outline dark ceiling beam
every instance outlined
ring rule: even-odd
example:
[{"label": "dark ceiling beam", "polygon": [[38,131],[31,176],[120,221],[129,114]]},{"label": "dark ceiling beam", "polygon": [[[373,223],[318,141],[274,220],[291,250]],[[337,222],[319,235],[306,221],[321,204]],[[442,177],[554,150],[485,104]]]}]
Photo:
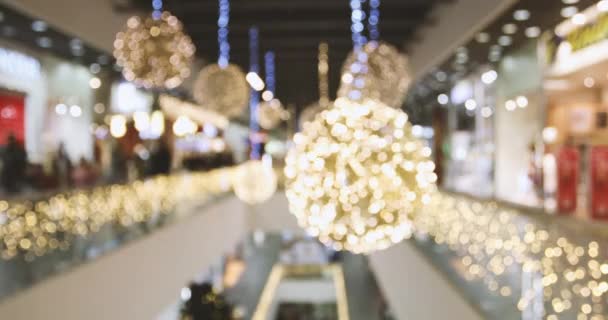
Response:
[{"label": "dark ceiling beam", "polygon": [[[349,34],[351,33],[349,24],[341,20],[311,21],[296,21],[288,23],[276,21],[259,21],[256,25],[262,33],[273,33],[308,32],[341,32]],[[419,22],[415,20],[403,19],[399,21],[381,21],[379,28],[383,34],[385,32],[400,31],[406,29],[410,29],[416,26]],[[194,22],[187,25],[188,32],[191,34],[206,33],[216,33],[218,28],[215,23],[200,23]],[[247,33],[251,26],[240,24],[236,24],[229,27],[231,34],[238,33]]]},{"label": "dark ceiling beam", "polygon": [[[342,21],[346,24],[350,24],[350,14],[347,7],[346,10],[298,10],[294,11],[288,10],[268,10],[255,13],[247,11],[237,11],[231,10],[230,15],[230,19],[231,25],[240,24],[251,25],[263,21],[278,21],[287,24],[297,21],[312,21],[316,22],[331,21]],[[381,21],[399,21],[406,20],[423,21],[429,9],[414,10],[397,8],[397,9],[381,11]],[[181,12],[173,11],[171,12],[187,24],[194,23],[201,23],[210,24],[217,23],[218,13],[214,11],[200,11],[192,10]]]},{"label": "dark ceiling beam", "polygon": [[[308,0],[261,0],[253,1],[250,0],[246,1],[233,1],[231,4],[231,11],[247,11],[251,13],[268,10],[288,10],[292,11],[303,10],[349,10],[349,5],[348,1]],[[167,3],[167,7],[177,12],[190,11],[194,10],[199,11],[218,11],[218,6],[217,1],[177,1],[173,3]],[[383,0],[381,4],[381,9],[389,10],[394,8],[405,9],[417,9],[429,7],[431,5],[428,0],[410,0],[406,1],[400,0]]]}]

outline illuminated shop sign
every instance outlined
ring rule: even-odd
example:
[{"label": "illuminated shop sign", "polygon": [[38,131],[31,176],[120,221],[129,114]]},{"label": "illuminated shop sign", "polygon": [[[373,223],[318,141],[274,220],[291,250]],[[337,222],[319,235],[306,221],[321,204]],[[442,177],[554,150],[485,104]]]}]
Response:
[{"label": "illuminated shop sign", "polygon": [[25,55],[21,53],[1,48],[0,49],[0,74],[21,78],[30,79],[39,79],[41,76],[41,67],[38,60],[30,56]]},{"label": "illuminated shop sign", "polygon": [[571,54],[590,47],[608,39],[608,13],[605,9],[601,9],[596,6],[592,6],[583,12],[561,23],[555,28],[554,32],[550,32],[545,35],[545,49],[546,61],[550,64],[557,62],[564,53]]}]

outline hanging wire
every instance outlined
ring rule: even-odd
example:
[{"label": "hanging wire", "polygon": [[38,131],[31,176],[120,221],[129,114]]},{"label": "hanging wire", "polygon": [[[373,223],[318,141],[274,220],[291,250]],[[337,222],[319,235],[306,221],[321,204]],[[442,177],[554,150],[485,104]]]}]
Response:
[{"label": "hanging wire", "polygon": [[365,11],[363,9],[363,4],[366,0],[350,0],[351,12],[351,21],[352,23],[351,28],[354,51],[356,59],[354,63],[350,67],[350,71],[354,78],[352,89],[348,94],[349,98],[353,100],[358,100],[362,98],[361,90],[365,85],[365,75],[367,72],[367,55],[364,51],[363,48],[367,41],[367,38],[363,35],[364,27],[364,21],[366,17]]},{"label": "hanging wire", "polygon": [[[258,123],[257,114],[257,110],[260,100],[260,96],[258,91],[253,88],[250,92],[250,130],[251,150],[250,159],[261,159],[261,151],[262,145],[259,136],[259,132],[260,128]],[[254,26],[249,29],[250,68],[250,72],[259,74],[259,45],[258,40],[259,32],[257,27]]]},{"label": "hanging wire", "polygon": [[319,44],[318,63],[318,71],[319,93],[319,106],[326,107],[329,103],[329,92],[328,73],[329,69],[328,54],[328,44],[324,42]]},{"label": "hanging wire", "polygon": [[163,7],[163,3],[162,0],[153,0],[152,3],[153,12],[152,15],[153,19],[157,20],[161,18],[162,14]]},{"label": "hanging wire", "polygon": [[219,51],[218,64],[222,69],[227,67],[229,63],[230,57],[230,45],[228,39],[229,31],[228,27],[230,18],[230,7],[229,0],[219,0],[219,6],[218,29],[218,35]]},{"label": "hanging wire", "polygon": [[274,96],[276,88],[275,67],[275,54],[271,51],[267,51],[264,56],[265,62],[265,77],[266,87],[268,91],[272,92]]},{"label": "hanging wire", "polygon": [[380,16],[380,0],[370,0],[369,7],[370,5],[370,11],[368,19],[368,25],[370,40],[374,41],[378,41],[380,36],[379,26]]}]

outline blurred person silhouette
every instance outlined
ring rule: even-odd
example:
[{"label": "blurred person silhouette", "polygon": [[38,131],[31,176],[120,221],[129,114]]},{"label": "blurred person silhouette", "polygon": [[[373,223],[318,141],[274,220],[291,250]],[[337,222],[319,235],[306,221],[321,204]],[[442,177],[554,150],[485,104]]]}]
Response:
[{"label": "blurred person silhouette", "polygon": [[148,175],[169,174],[171,167],[171,153],[167,144],[161,139],[156,146],[150,155],[148,167]]},{"label": "blurred person silhouette", "polygon": [[9,193],[15,193],[19,191],[25,177],[25,171],[27,167],[27,157],[25,149],[17,140],[14,134],[10,133],[8,137],[6,147],[2,157],[2,169],[0,173],[0,178],[3,188]]},{"label": "blurred person silhouette", "polygon": [[70,175],[72,168],[72,164],[66,151],[64,143],[63,142],[59,144],[55,158],[53,168],[54,166],[54,171],[60,188],[67,188],[70,184]]},{"label": "blurred person silhouette", "polygon": [[94,166],[83,157],[82,157],[78,165],[74,169],[71,174],[72,180],[75,186],[80,187],[90,186],[95,183],[96,174]]}]

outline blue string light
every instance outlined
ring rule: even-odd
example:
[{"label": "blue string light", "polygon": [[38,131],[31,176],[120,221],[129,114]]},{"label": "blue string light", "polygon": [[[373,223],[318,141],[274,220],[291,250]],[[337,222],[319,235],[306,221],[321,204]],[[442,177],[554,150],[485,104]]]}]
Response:
[{"label": "blue string light", "polygon": [[372,41],[377,41],[380,36],[379,26],[380,16],[380,0],[370,0],[370,11],[368,21],[369,34]]},{"label": "blue string light", "polygon": [[368,39],[363,35],[364,27],[363,21],[365,20],[366,15],[363,9],[363,4],[366,0],[350,0],[351,14],[351,21],[352,23],[351,28],[355,59],[355,62],[350,67],[350,71],[354,77],[354,84],[351,91],[348,94],[349,98],[356,100],[361,99],[362,95],[361,90],[365,85],[365,81],[364,74],[367,73],[367,54],[362,50]]},{"label": "blue string light", "polygon": [[[260,100],[260,96],[258,91],[253,88],[250,92],[250,130],[251,150],[250,159],[261,159],[261,150],[262,146],[261,141],[258,141],[260,128],[258,123],[257,114],[257,110]],[[259,74],[259,44],[258,40],[259,32],[257,27],[253,26],[249,30],[250,68],[250,72]]]},{"label": "blue string light", "polygon": [[351,29],[353,42],[355,51],[360,50],[367,40],[365,36],[362,33],[364,29],[363,21],[367,17],[363,9],[363,4],[365,0],[350,0],[351,11],[351,20],[352,24]]},{"label": "blue string light", "polygon": [[152,15],[153,19],[157,20],[161,18],[162,14],[163,5],[162,0],[153,0],[152,3],[153,11]]},{"label": "blue string light", "polygon": [[218,64],[221,68],[225,68],[228,66],[230,58],[230,45],[228,39],[229,31],[228,27],[230,18],[230,7],[229,0],[219,0],[219,7],[218,30],[219,56],[218,60]]},{"label": "blue string light", "polygon": [[273,52],[271,51],[267,51],[264,57],[265,59],[265,76],[266,86],[267,90],[275,94],[276,85],[275,76],[275,56]]}]

